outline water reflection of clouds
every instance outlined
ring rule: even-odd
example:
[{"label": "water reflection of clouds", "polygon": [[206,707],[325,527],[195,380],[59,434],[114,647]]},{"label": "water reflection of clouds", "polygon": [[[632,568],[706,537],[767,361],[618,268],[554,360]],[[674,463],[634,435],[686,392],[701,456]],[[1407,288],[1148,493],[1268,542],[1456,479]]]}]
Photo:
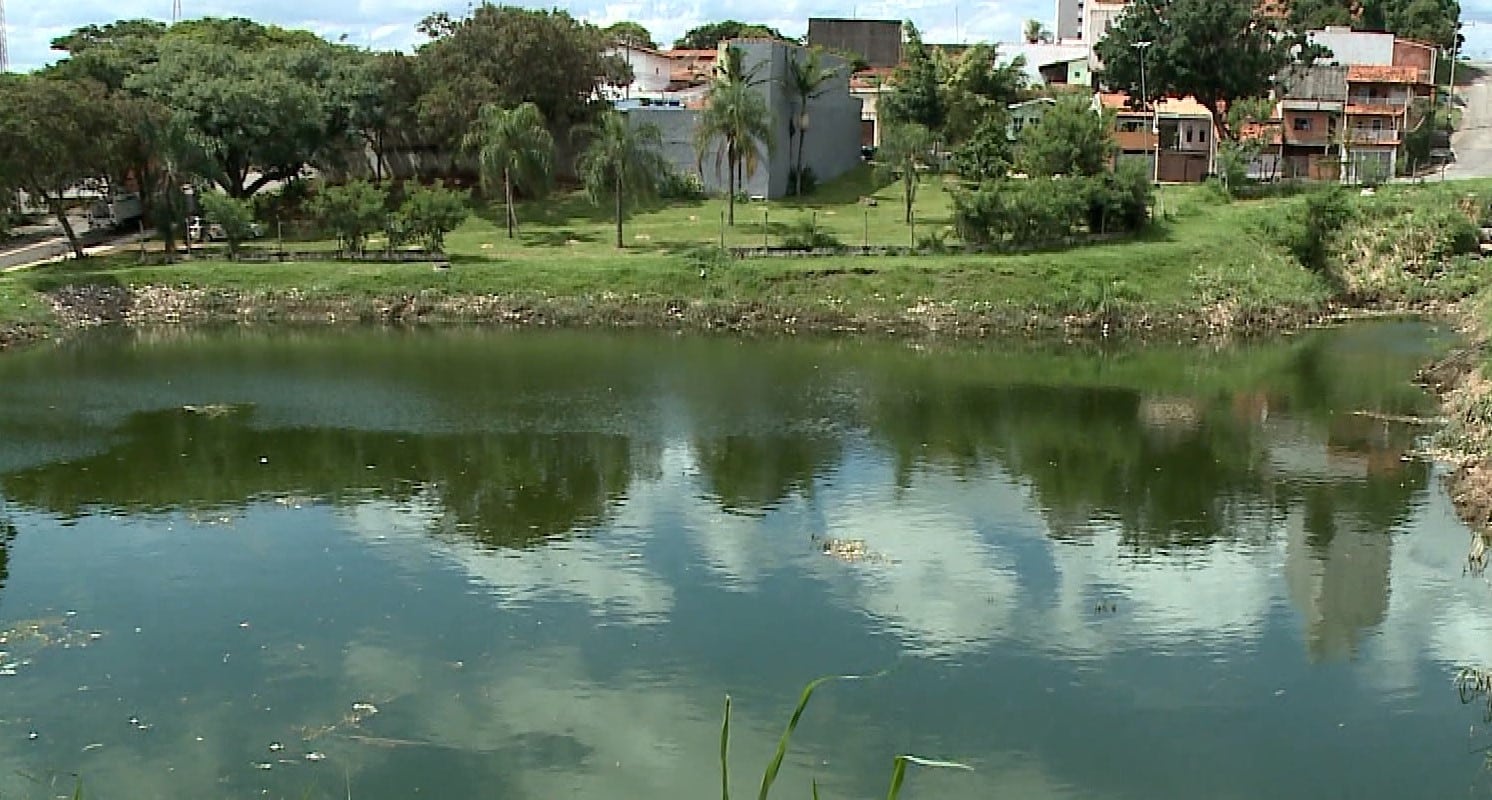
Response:
[{"label": "water reflection of clouds", "polygon": [[661,578],[650,571],[638,554],[647,541],[647,534],[619,527],[612,530],[604,542],[582,536],[530,549],[496,550],[480,547],[458,533],[441,534],[444,517],[434,497],[396,503],[379,500],[360,503],[343,511],[352,532],[375,541],[375,551],[389,555],[397,561],[408,559],[423,560],[431,556],[429,536],[436,533],[439,546],[434,552],[438,558],[462,570],[474,585],[494,596],[501,607],[524,608],[544,599],[577,600],[595,615],[614,615],[632,622],[661,621],[671,611],[674,600],[673,589]]}]

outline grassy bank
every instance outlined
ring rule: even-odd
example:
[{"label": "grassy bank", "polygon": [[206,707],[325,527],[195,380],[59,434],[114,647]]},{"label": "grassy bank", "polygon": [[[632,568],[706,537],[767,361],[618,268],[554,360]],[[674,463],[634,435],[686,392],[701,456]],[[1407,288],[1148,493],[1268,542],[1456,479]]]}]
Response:
[{"label": "grassy bank", "polygon": [[[1334,246],[1340,256],[1331,270],[1307,270],[1291,250],[1291,227],[1306,202],[1300,197],[1228,202],[1204,187],[1166,187],[1162,194],[1163,219],[1138,238],[1055,251],[1005,255],[950,253],[910,256],[731,259],[718,246],[756,246],[812,230],[848,245],[906,245],[916,238],[937,249],[928,236],[954,247],[950,195],[933,181],[919,192],[915,230],[903,220],[898,186],[877,187],[865,170],[826,187],[809,200],[739,204],[735,227],[722,225],[722,202],[713,200],[661,203],[638,211],[628,223],[624,251],[613,248],[611,219],[576,194],[562,195],[520,207],[521,235],[510,241],[499,228],[500,211],[484,210],[447,238],[450,270],[428,265],[318,262],[249,264],[208,258],[172,265],[141,265],[133,252],[0,276],[0,318],[14,334],[99,320],[287,317],[613,324],[775,330],[850,330],[968,334],[1037,329],[1156,329],[1195,332],[1254,330],[1296,324],[1346,304],[1410,305],[1449,299],[1474,289],[1474,275],[1448,254],[1433,232],[1462,195],[1480,188],[1465,184],[1395,187],[1369,199],[1348,195],[1357,217]],[[297,250],[330,246],[327,242],[295,243]]]}]

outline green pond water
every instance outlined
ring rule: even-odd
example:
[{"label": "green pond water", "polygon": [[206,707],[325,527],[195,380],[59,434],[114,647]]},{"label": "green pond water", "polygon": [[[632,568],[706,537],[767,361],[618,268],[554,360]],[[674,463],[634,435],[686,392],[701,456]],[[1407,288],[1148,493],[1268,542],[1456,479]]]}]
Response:
[{"label": "green pond water", "polygon": [[723,698],[733,697],[733,790],[751,797],[803,684],[823,674],[887,672],[869,681],[826,685],[807,711],[773,797],[863,798],[884,796],[895,754],[964,761],[973,772],[913,770],[904,798],[1442,798],[1492,795],[1487,702],[1456,691],[1460,667],[1492,667],[1492,584],[1463,570],[1468,543],[1432,463],[1415,454],[1433,430],[1399,418],[1434,413],[1433,401],[1410,383],[1416,369],[1452,342],[1449,332],[1421,323],[1380,321],[1229,348],[751,340],[645,334],[447,330],[105,331],[0,357],[0,798],[70,797],[76,777],[93,798],[717,798]]}]

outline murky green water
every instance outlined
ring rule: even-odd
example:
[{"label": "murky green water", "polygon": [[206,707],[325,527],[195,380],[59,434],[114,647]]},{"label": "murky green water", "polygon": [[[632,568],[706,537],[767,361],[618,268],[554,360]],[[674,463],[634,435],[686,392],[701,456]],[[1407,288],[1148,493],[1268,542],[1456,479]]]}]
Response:
[{"label": "murky green water", "polygon": [[1462,703],[1451,681],[1459,666],[1492,666],[1492,585],[1462,571],[1467,544],[1431,464],[1408,455],[1428,429],[1380,417],[1427,413],[1433,404],[1407,381],[1446,336],[1422,325],[1382,322],[1234,349],[1096,349],[810,341],[756,342],[650,335],[355,331],[104,334],[0,357],[0,701],[0,798],[69,795],[79,774],[90,797],[291,797],[703,798],[717,795],[721,701],[732,694],[736,792],[750,797],[802,684],[825,673],[891,671],[880,679],[826,687],[807,713],[774,796],[806,798],[813,777],[827,798],[882,797],[895,753],[964,760],[975,772],[913,773],[906,798],[1396,798],[1488,795],[1486,706]]}]

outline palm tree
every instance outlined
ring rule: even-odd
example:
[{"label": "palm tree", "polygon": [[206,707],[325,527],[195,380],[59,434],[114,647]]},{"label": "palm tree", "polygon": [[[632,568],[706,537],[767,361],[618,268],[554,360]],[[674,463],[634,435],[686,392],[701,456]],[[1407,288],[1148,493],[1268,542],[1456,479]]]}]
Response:
[{"label": "palm tree", "polygon": [[795,135],[797,139],[797,148],[794,158],[795,194],[801,196],[803,192],[803,158],[804,142],[808,128],[808,103],[828,90],[826,85],[839,74],[838,68],[823,65],[820,50],[809,49],[805,58],[794,57],[787,62],[788,69],[783,84],[793,98],[797,107],[796,111],[789,121],[789,148]]},{"label": "palm tree", "polygon": [[695,133],[695,147],[699,157],[699,166],[702,172],[705,155],[717,138],[724,146],[714,152],[717,173],[723,157],[728,173],[728,222],[733,226],[735,197],[739,177],[748,177],[755,172],[763,148],[770,152],[774,147],[770,113],[763,94],[756,89],[758,67],[747,71],[744,66],[744,52],[740,47],[728,46],[706,97],[707,106],[701,115]]},{"label": "palm tree", "polygon": [[1024,37],[1027,43],[1034,44],[1041,42],[1049,42],[1051,38],[1051,34],[1039,20],[1035,19],[1028,19],[1025,24],[1024,31]]},{"label": "palm tree", "polygon": [[525,103],[509,110],[491,103],[482,107],[472,130],[463,139],[463,148],[477,155],[482,190],[490,195],[493,184],[501,182],[506,208],[507,238],[515,238],[517,224],[514,196],[515,187],[535,194],[547,189],[551,177],[554,152],[554,143],[541,112],[533,103]]},{"label": "palm tree", "polygon": [[877,169],[878,178],[883,179],[899,178],[904,188],[905,220],[910,225],[913,221],[913,208],[921,172],[936,167],[931,154],[935,144],[935,139],[931,131],[925,127],[914,123],[907,123],[888,129],[878,153],[879,165]]},{"label": "palm tree", "polygon": [[667,167],[661,152],[662,143],[659,128],[650,123],[632,126],[624,113],[612,111],[601,116],[599,125],[589,127],[584,131],[594,138],[578,160],[577,168],[592,202],[599,206],[608,194],[612,195],[615,206],[616,248],[623,248],[624,201],[627,195],[652,195]]}]

